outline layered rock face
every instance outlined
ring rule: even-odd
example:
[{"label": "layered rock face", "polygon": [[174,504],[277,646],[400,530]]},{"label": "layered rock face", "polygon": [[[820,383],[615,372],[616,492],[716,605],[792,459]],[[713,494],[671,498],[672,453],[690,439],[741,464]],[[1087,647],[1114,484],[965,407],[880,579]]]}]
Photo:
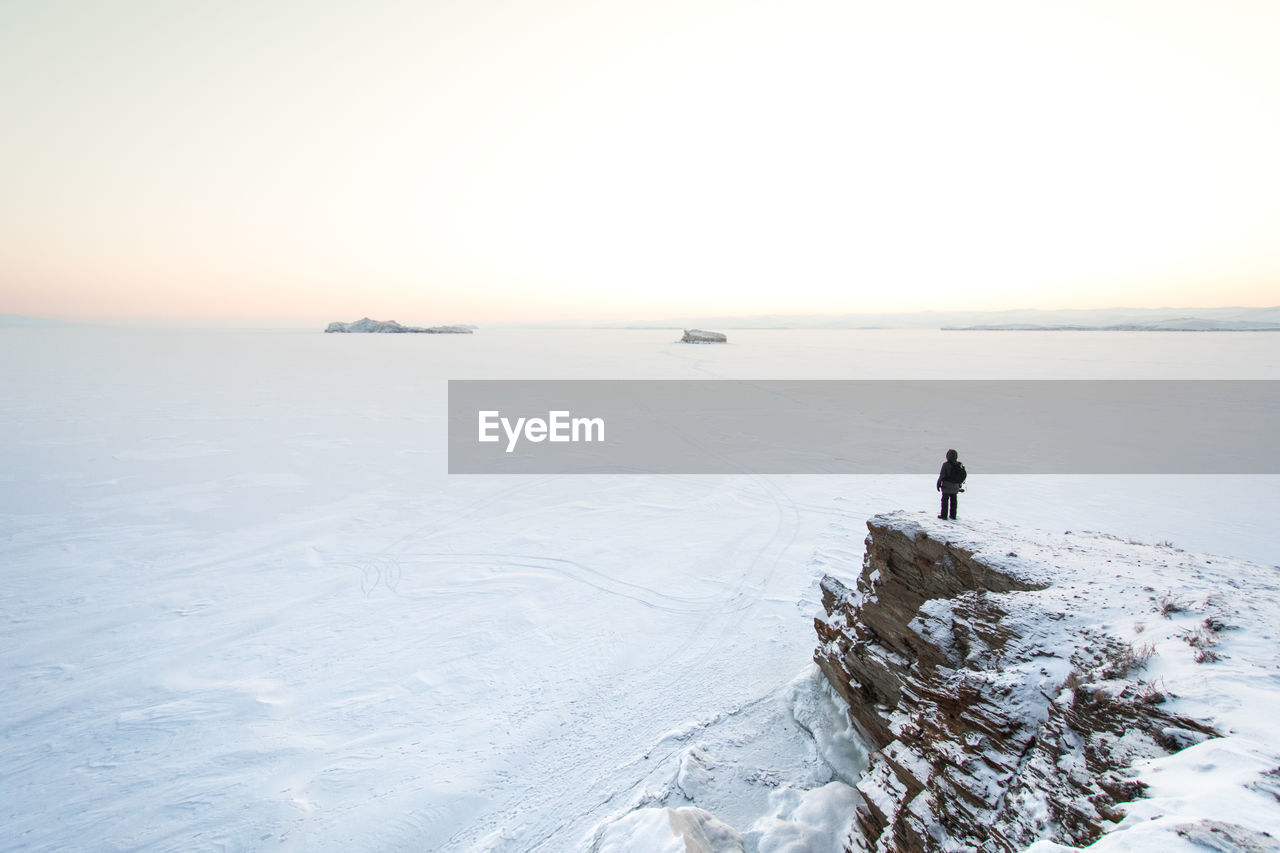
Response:
[{"label": "layered rock face", "polygon": [[[1123,805],[1144,790],[1127,768],[1138,758],[1164,755],[1214,734],[1207,726],[1165,712],[1162,692],[1138,679],[1145,661],[1143,649],[1118,638],[1097,620],[1106,607],[1085,607],[1093,580],[1079,569],[1091,556],[1076,554],[1055,567],[1055,552],[1076,550],[1069,538],[1018,557],[1032,543],[1019,543],[973,526],[897,513],[871,519],[862,572],[855,589],[828,575],[821,583],[826,616],[815,621],[820,643],[814,660],[849,705],[851,716],[875,751],[858,788],[864,799],[857,816],[869,849],[877,851],[1018,850],[1042,838],[1076,846],[1091,843],[1123,816]],[[1132,610],[1148,609],[1149,587],[1121,582],[1107,585],[1107,595],[1132,596]],[[1110,560],[1100,553],[1096,560],[1110,573]]]}]

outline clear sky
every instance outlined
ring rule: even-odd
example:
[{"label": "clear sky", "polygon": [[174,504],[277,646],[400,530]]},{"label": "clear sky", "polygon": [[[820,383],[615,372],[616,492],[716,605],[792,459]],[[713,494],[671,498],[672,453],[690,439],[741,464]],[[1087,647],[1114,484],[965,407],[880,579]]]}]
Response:
[{"label": "clear sky", "polygon": [[1276,305],[1280,296],[1280,1],[943,2],[467,0],[271,2],[267,0],[3,0],[0,6],[0,312],[70,319],[306,323],[368,316],[417,323],[1032,307]]}]

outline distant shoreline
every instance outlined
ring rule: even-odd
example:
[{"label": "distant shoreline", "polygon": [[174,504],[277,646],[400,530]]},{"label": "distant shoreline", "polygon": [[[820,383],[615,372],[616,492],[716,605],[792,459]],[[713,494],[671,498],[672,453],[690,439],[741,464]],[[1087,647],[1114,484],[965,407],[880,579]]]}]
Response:
[{"label": "distant shoreline", "polygon": [[[487,328],[637,330],[664,330],[700,329],[797,331],[807,330],[1068,331],[1280,331],[1280,305],[1267,307],[1194,307],[1065,309],[943,310],[814,314],[733,314],[643,317],[605,319],[586,317],[543,320],[491,320],[484,323]],[[168,321],[117,318],[69,321],[0,313],[0,328],[52,328],[58,326],[115,326],[133,328],[314,328],[313,323],[283,319],[224,318],[202,322],[193,317]],[[473,325],[456,325],[458,329],[475,330]]]},{"label": "distant shoreline", "polygon": [[1251,327],[1207,325],[1203,326],[1141,325],[1122,324],[1120,325],[1096,326],[1062,325],[1058,326],[1032,325],[980,325],[959,327],[953,326],[939,327],[943,331],[1059,331],[1068,332],[1075,331],[1132,332],[1136,331],[1145,332],[1280,332],[1280,326],[1265,326]]}]

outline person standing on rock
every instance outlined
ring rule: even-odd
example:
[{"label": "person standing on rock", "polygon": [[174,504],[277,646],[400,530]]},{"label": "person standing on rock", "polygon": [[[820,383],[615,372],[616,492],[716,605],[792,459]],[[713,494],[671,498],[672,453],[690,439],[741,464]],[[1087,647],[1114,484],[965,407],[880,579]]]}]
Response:
[{"label": "person standing on rock", "polygon": [[964,466],[958,459],[958,454],[956,450],[950,448],[946,453],[946,460],[942,466],[937,482],[937,489],[942,493],[940,519],[956,519],[957,507],[957,497],[967,476]]}]

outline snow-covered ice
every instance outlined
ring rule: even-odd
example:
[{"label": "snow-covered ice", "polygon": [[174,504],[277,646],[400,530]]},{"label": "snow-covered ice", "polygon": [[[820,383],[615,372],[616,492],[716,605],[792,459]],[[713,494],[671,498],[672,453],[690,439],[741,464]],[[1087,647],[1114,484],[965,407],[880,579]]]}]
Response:
[{"label": "snow-covered ice", "polygon": [[[857,574],[862,542],[850,541],[846,557],[815,547],[835,523],[855,527],[877,511],[934,507],[933,472],[894,477],[448,477],[445,473],[445,379],[509,378],[1280,378],[1280,350],[1270,335],[735,331],[733,347],[680,347],[668,331],[486,330],[483,335],[324,335],[314,331],[0,330],[0,848],[567,850],[608,838],[613,845],[677,827],[760,852],[805,843],[815,850],[844,831],[857,748],[809,666],[821,573]],[[1168,477],[983,477],[980,460],[966,459],[971,477],[959,511],[1052,530],[1090,529],[1273,565],[1280,561],[1273,525],[1280,477],[1182,477],[1172,459]],[[1218,760],[1208,742],[1169,759],[1168,778]]]}]

